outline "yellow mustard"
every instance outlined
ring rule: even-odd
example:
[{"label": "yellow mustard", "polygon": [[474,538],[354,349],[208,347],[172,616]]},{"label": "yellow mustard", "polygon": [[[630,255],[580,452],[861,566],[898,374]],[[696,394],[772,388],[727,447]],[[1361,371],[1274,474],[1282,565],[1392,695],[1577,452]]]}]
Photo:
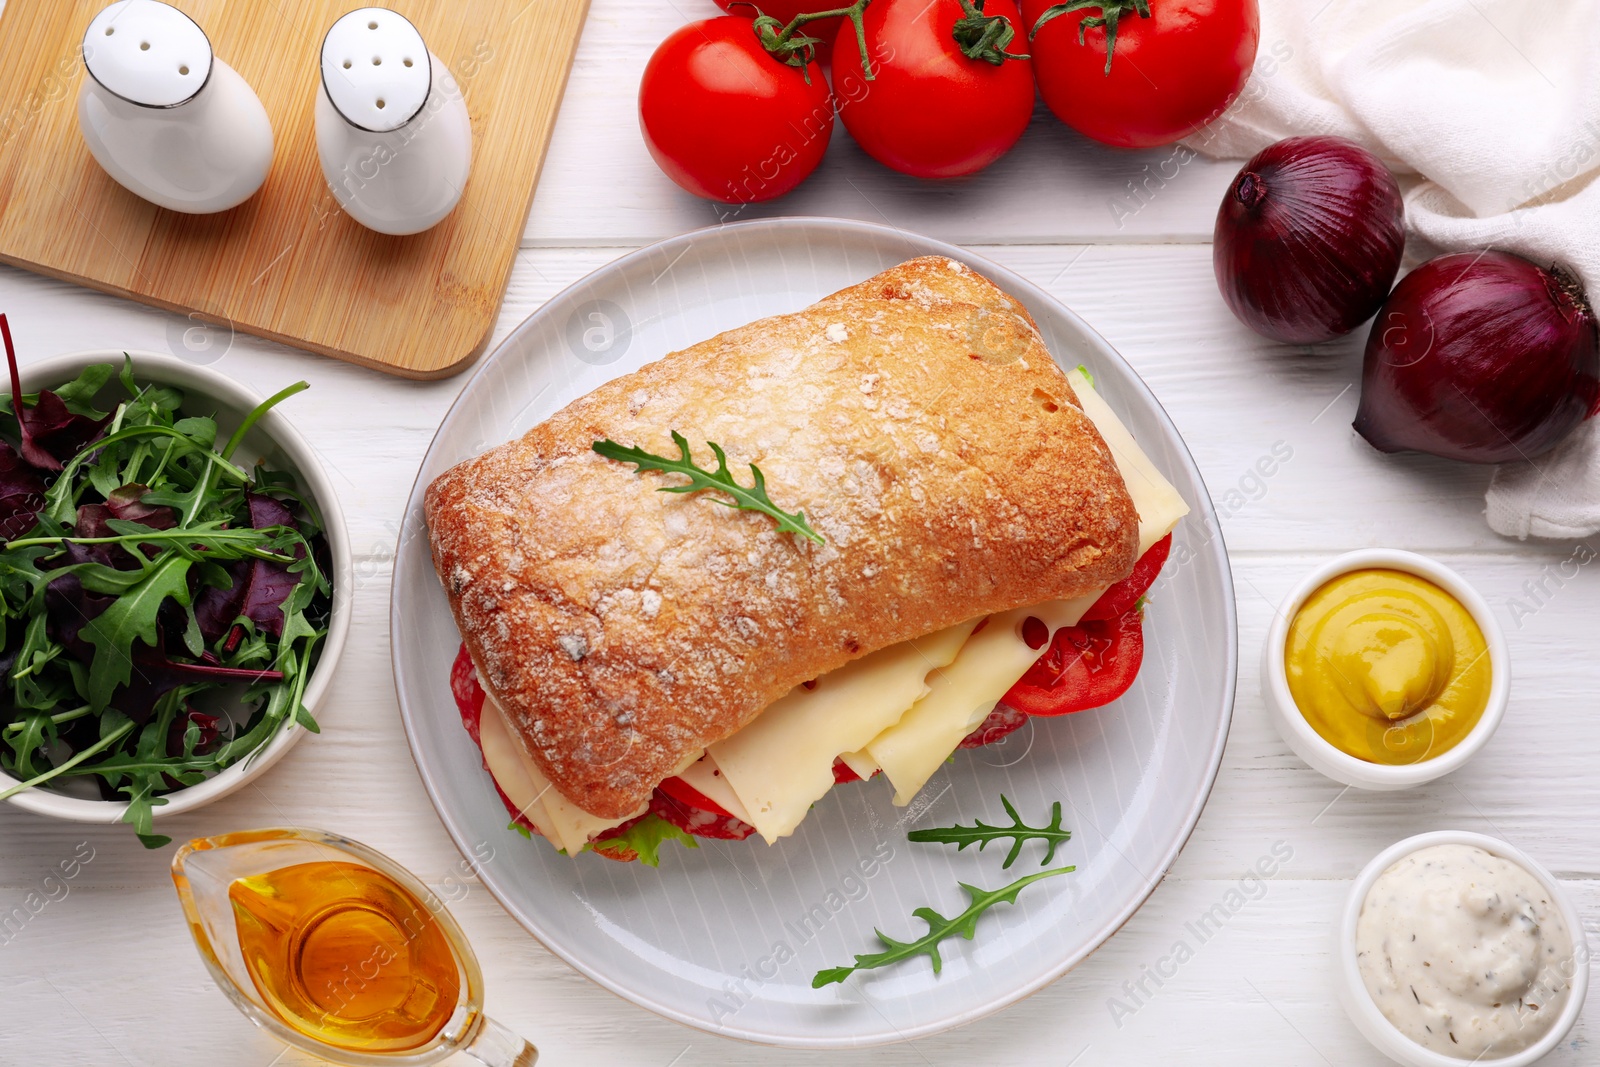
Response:
[{"label": "yellow mustard", "polygon": [[1291,621],[1285,651],[1288,685],[1297,707],[1318,734],[1345,753],[1370,762],[1393,765],[1411,764],[1442,754],[1463,740],[1486,710],[1493,674],[1484,635],[1467,609],[1450,594],[1424,578],[1397,570],[1369,569],[1346,573],[1322,585],[1307,599]]}]

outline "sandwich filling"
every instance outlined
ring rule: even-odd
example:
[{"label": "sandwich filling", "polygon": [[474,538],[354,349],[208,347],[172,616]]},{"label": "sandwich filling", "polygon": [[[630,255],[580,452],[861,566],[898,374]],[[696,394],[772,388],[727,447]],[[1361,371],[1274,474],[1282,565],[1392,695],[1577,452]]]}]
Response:
[{"label": "sandwich filling", "polygon": [[[1045,625],[1050,635],[1077,624],[1106,590],[1089,596],[1035,605],[963,623],[879,650],[790,691],[732,735],[691,756],[668,780],[698,801],[686,810],[728,819],[728,826],[709,826],[707,836],[744,837],[752,826],[769,844],[793,832],[813,805],[843,776],[869,778],[880,770],[894,788],[894,803],[906,806],[950,756],[989,719],[999,702],[1042,656],[1039,635],[1026,633],[1032,619]],[[650,803],[622,818],[602,819],[576,806],[556,791],[519,744],[495,699],[484,696],[477,730],[486,765],[510,809],[571,856],[588,842],[653,810]],[[1189,508],[1079,369],[1067,375],[1084,411],[1110,450],[1139,516],[1139,559],[1170,533]]]}]

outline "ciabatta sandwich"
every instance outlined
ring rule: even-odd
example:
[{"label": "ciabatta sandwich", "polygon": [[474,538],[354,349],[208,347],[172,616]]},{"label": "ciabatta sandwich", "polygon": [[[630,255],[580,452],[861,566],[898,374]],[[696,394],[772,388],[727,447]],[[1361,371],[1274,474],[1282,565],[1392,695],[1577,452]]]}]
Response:
[{"label": "ciabatta sandwich", "polygon": [[[665,833],[782,838],[838,780],[883,773],[906,804],[959,746],[998,739],[1030,714],[1055,714],[1115,698],[1137,670],[1138,598],[1160,567],[1168,532],[1187,509],[1080,373],[1065,374],[1050,357],[1023,306],[956,261],[931,257],[910,261],[795,312],[729,331],[609,382],[516,439],[450,469],[428,487],[425,504],[433,557],[464,641],[454,690],[512,814],[571,854],[589,847],[615,857],[650,852]],[[735,508],[735,494],[686,477],[630,456],[683,457],[765,498],[770,507]]]}]

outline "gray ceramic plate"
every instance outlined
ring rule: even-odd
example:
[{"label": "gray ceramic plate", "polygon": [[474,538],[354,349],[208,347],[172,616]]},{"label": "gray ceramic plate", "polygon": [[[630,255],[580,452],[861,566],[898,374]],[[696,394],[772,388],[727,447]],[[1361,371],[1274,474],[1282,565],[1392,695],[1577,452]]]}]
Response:
[{"label": "gray ceramic plate", "polygon": [[[1237,657],[1235,606],[1226,555],[1201,476],[1168,417],[1126,362],[1074,314],[1021,277],[949,245],[882,227],[836,220],[777,218],[686,234],[621,258],[550,300],[490,355],[467,383],[423,461],[400,538],[392,601],[393,662],[404,723],[422,779],[446,827],[466,856],[494,855],[481,880],[523,926],[579,971],[638,1005],[709,1032],[770,1044],[824,1048],[861,1046],[936,1033],[996,1011],[1059,977],[1110,937],[1143,902],[1174,861],[1200,814],[1219,766],[1232,709]],[[1194,509],[1175,534],[1173,560],[1155,588],[1145,627],[1146,657],[1135,687],[1108,708],[1025,726],[1004,744],[958,755],[909,810],[895,809],[883,780],[836,787],[793,836],[778,843],[705,841],[696,852],[667,845],[659,870],[584,855],[572,860],[515,833],[452,703],[447,676],[459,639],[429,558],[420,505],[425,485],[451,465],[524,431],[606,380],[733,326],[795,309],[908,258],[932,253],[963,259],[1027,305],[1062,366],[1088,365],[1105,397]],[[967,904],[957,881],[994,888],[1037,866],[1037,857],[1001,872],[1002,854],[907,843],[907,829],[981,818],[1002,821],[1001,792],[1033,821],[1060,799],[1074,837],[1056,857],[1079,870],[1026,889],[1016,907],[1000,905],[981,920],[975,941],[947,941],[939,977],[923,958],[813,991],[813,972],[878,948],[874,927],[908,940],[924,928],[910,913],[924,904],[951,915]]]}]

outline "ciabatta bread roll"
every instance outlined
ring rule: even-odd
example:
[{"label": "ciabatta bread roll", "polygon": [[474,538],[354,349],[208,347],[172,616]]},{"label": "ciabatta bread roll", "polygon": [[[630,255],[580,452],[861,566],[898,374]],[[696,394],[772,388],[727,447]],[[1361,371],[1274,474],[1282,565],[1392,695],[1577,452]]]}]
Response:
[{"label": "ciabatta bread roll", "polygon": [[[435,562],[467,648],[531,758],[563,796],[593,815],[618,819],[640,811],[658,783],[791,689],[869,652],[976,617],[1099,590],[1129,574],[1137,552],[1138,517],[1113,459],[1021,305],[960,263],[933,257],[909,261],[804,309],[729,331],[605,384],[520,437],[446,471],[426,491],[426,517]],[[673,430],[687,437],[701,466],[716,467],[707,442],[719,443],[743,485],[757,463],[776,506],[805,515],[826,544],[778,531],[773,517],[720,505],[712,493],[663,494],[683,476],[636,471],[591,449],[602,438],[674,456]]]}]

